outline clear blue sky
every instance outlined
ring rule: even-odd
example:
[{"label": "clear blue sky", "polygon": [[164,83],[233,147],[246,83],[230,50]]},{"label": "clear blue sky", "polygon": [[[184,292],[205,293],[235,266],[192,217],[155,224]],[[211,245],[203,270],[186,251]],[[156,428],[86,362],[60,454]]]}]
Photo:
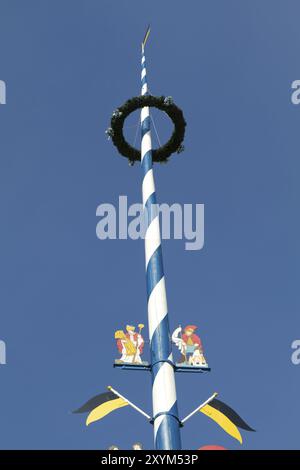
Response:
[{"label": "clear blue sky", "polygon": [[[152,448],[152,428],[140,415],[125,407],[86,429],[83,415],[70,415],[70,411],[111,384],[149,412],[151,408],[151,374],[113,370],[112,361],[117,356],[113,333],[127,323],[147,322],[143,241],[101,241],[96,238],[96,207],[103,202],[116,202],[120,194],[128,195],[130,203],[141,201],[141,172],[138,165],[130,168],[103,135],[113,109],[140,91],[140,42],[149,21],[153,27],[147,50],[149,83],[153,93],[172,95],[184,111],[188,125],[184,154],[173,157],[169,165],[155,167],[159,202],[205,203],[205,248],[198,252],[185,251],[182,240],[163,243],[171,326],[175,328],[179,323],[197,323],[212,370],[208,375],[176,375],[180,413],[183,417],[216,390],[258,433],[244,433],[244,449],[299,448],[299,388],[300,366],[291,365],[291,341],[300,337],[299,316],[299,141],[300,107],[290,104],[291,82],[299,78],[300,8],[299,1],[226,0],[181,2],[177,1],[0,0],[0,79],[7,83],[7,105],[0,107],[0,211],[1,215],[0,310],[0,339],[7,341],[7,366],[0,366],[0,448],[105,448],[114,442],[124,449],[137,440]],[[218,444],[235,450],[242,447],[201,413],[185,424],[182,434],[184,447],[192,449],[207,444]]]}]

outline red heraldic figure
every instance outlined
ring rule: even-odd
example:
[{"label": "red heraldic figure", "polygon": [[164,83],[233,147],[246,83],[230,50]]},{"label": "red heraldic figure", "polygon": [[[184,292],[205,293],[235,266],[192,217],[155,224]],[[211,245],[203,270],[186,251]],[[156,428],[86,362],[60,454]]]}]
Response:
[{"label": "red heraldic figure", "polygon": [[196,334],[194,332],[197,328],[197,326],[193,325],[189,325],[185,327],[184,332],[182,335],[182,339],[187,345],[191,345],[200,350],[203,351],[202,344],[200,337]]},{"label": "red heraldic figure", "polygon": [[200,338],[195,332],[198,326],[194,325],[187,325],[184,329],[182,334],[182,328],[178,327],[173,333],[172,337],[172,341],[176,344],[181,354],[179,364],[183,365],[196,366],[206,367],[208,366],[204,356],[202,343]]}]

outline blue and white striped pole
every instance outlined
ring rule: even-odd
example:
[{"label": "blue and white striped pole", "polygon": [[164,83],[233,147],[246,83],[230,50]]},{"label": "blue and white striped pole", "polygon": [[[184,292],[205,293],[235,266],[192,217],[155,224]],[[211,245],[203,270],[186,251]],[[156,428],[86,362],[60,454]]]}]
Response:
[{"label": "blue and white striped pole", "polygon": [[[152,149],[149,106],[141,109],[141,163],[143,171],[143,181],[142,185],[143,201],[147,222],[145,237],[145,249],[149,331],[151,358],[154,437],[155,448],[162,450],[181,450],[180,425],[178,414],[175,380],[169,324],[165,283],[160,232],[159,216],[156,210],[156,199],[154,179],[152,164]],[[141,95],[148,94],[144,47],[143,43],[142,48],[142,63],[141,80],[142,84]]]}]

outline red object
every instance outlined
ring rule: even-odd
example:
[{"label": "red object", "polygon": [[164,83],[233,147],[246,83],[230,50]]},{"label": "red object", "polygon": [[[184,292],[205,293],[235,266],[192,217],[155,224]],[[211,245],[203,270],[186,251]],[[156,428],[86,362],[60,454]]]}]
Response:
[{"label": "red object", "polygon": [[182,335],[183,342],[184,341],[187,345],[187,342],[189,339],[192,340],[192,341],[194,345],[198,345],[199,349],[202,350],[202,344],[201,340],[199,336],[193,333],[193,334],[189,336],[185,334]]},{"label": "red object", "polygon": [[122,353],[122,349],[123,347],[122,343],[120,339],[117,339],[117,347],[120,353]]},{"label": "red object", "polygon": [[195,331],[198,327],[195,325],[187,325],[184,329],[184,331],[188,329],[193,330],[191,331]]},{"label": "red object", "polygon": [[221,446],[217,445],[207,445],[205,446],[204,446],[198,449],[199,450],[229,450]]}]

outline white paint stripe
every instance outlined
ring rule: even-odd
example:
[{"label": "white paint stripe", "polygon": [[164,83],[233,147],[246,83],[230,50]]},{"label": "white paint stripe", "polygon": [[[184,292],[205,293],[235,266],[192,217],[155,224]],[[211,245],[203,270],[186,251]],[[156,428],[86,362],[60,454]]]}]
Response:
[{"label": "white paint stripe", "polygon": [[145,61],[145,56],[143,54],[142,59],[142,65]]},{"label": "white paint stripe", "polygon": [[148,302],[148,312],[149,334],[149,338],[151,342],[153,334],[159,324],[164,318],[167,314],[168,311],[166,295],[165,280],[163,275],[161,280],[157,283],[150,295]]},{"label": "white paint stripe", "polygon": [[156,438],[157,433],[160,426],[164,418],[164,415],[159,416],[156,420],[155,418],[154,425],[154,438]]},{"label": "white paint stripe", "polygon": [[155,187],[153,174],[153,170],[151,168],[146,174],[143,180],[142,185],[143,205],[145,206],[146,203],[148,199],[155,191]]},{"label": "white paint stripe", "polygon": [[142,95],[146,94],[148,90],[146,82],[142,87],[141,93]]},{"label": "white paint stripe", "polygon": [[146,106],[141,109],[141,122],[142,124],[144,120],[150,115],[149,108],[150,107]]},{"label": "white paint stripe", "polygon": [[[155,377],[153,385],[153,412],[154,416],[159,413],[164,412],[168,412],[172,407],[176,401],[174,370],[170,364],[165,362],[161,367]],[[164,391],[164,393],[161,392]]]},{"label": "white paint stripe", "polygon": [[145,236],[145,256],[146,270],[148,265],[149,261],[153,254],[161,244],[160,231],[159,222],[159,218],[158,216],[153,219],[151,223],[147,229]]},{"label": "white paint stripe", "polygon": [[[160,426],[165,417],[165,415],[161,415],[155,419],[154,424],[154,438],[156,438],[157,433]],[[169,361],[173,362],[173,357],[172,353],[171,353],[168,358]]]},{"label": "white paint stripe", "polygon": [[142,139],[141,146],[141,151],[142,159],[143,159],[145,155],[148,151],[152,149],[151,134],[149,130],[143,137]]},{"label": "white paint stripe", "polygon": [[141,81],[146,75],[146,68],[143,68],[141,74]]}]

